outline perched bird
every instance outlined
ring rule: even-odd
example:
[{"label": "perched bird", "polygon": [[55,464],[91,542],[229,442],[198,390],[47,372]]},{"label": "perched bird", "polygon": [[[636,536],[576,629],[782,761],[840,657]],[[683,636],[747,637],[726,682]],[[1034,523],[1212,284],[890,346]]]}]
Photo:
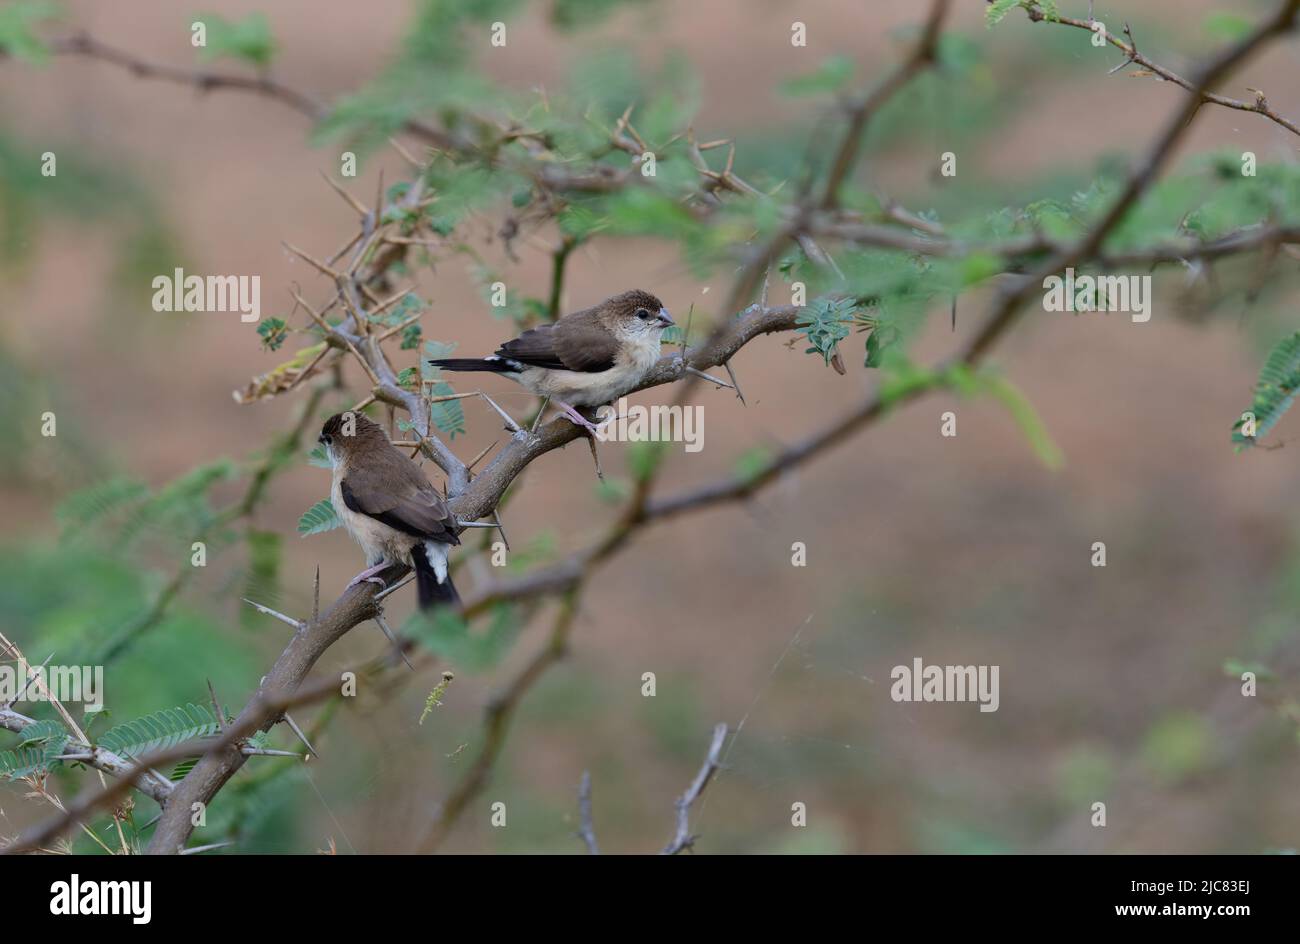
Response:
[{"label": "perched bird", "polygon": [[558,321],[524,331],[520,336],[501,345],[495,353],[483,358],[432,359],[431,364],[452,371],[488,371],[512,378],[533,393],[550,399],[576,424],[594,432],[596,427],[574,408],[604,405],[633,390],[658,360],[662,331],[675,323],[659,299],[646,291],[632,290],[609,298],[592,307],[563,316]]},{"label": "perched bird", "polygon": [[459,597],[449,577],[447,562],[449,547],[459,544],[454,516],[414,461],[392,444],[382,427],[358,412],[331,415],[318,435],[333,465],[331,500],[346,529],[362,548],[368,566],[348,584],[349,588],[365,580],[385,585],[376,574],[393,564],[404,563],[415,570],[419,606],[423,609],[439,604],[459,604]]}]

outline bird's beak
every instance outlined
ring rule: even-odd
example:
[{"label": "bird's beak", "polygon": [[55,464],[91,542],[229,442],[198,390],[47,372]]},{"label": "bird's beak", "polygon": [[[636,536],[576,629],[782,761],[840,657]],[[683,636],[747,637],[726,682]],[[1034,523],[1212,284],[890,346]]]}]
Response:
[{"label": "bird's beak", "polygon": [[670,314],[666,308],[661,308],[658,313],[658,321],[661,326],[666,327],[676,325]]}]

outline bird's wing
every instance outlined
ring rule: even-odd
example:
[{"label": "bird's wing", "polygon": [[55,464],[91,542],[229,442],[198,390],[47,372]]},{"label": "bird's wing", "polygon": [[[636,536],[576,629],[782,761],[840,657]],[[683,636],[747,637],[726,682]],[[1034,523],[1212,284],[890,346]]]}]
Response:
[{"label": "bird's wing", "polygon": [[[340,483],[340,492],[348,510],[371,517],[401,532],[447,544],[459,544],[454,528],[455,521],[445,503],[412,464],[418,480],[414,480],[408,475],[378,474],[371,468],[350,471]],[[397,458],[410,462],[405,456],[398,453]]]},{"label": "bird's wing", "polygon": [[524,332],[517,338],[503,344],[496,354],[530,366],[585,372],[601,372],[612,368],[620,346],[618,340],[603,326],[592,309],[567,316],[553,324],[540,326]]}]

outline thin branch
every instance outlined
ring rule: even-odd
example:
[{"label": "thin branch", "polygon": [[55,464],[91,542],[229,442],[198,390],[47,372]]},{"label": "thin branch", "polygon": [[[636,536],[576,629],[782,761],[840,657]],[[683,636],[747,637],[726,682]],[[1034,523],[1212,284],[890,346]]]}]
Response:
[{"label": "thin branch", "polygon": [[[1163,79],[1194,93],[1201,102],[1212,103],[1226,108],[1260,114],[1294,134],[1300,135],[1300,126],[1272,109],[1263,93],[1258,91],[1253,102],[1242,101],[1214,93],[1208,89],[1213,83],[1197,82],[1187,79],[1170,69],[1157,63],[1137,50],[1130,31],[1126,25],[1125,30],[1131,40],[1127,44],[1108,29],[1105,35],[1107,42],[1123,52],[1126,58],[1119,66],[1136,63]],[[1052,22],[1093,32],[1091,21],[1064,16],[1049,16],[1036,4],[1025,9],[1029,19],[1034,22]]]},{"label": "thin branch", "polygon": [[[74,825],[85,822],[96,810],[113,805],[134,786],[141,788],[154,773],[151,768],[177,762],[195,754],[195,742],[189,741],[146,755],[116,774],[118,779],[96,791],[89,792],[67,806],[62,815],[37,827],[0,849],[0,854],[10,855],[43,847]],[[337,682],[328,679],[289,693],[272,689],[264,682],[240,716],[220,737],[206,743],[195,770],[218,757],[232,757],[237,760],[236,769],[246,760],[240,749],[240,742],[259,729],[257,718],[277,714],[294,705],[305,704],[333,695],[337,690]],[[190,777],[186,777],[166,800],[157,831],[149,851],[179,852],[194,827],[190,823],[192,801],[177,800]],[[181,835],[163,827],[170,820],[181,818],[187,825]],[[178,837],[175,845],[164,849],[158,848],[159,836],[165,842]]]},{"label": "thin branch", "polygon": [[592,794],[591,777],[589,771],[584,771],[581,778],[578,792],[580,825],[578,835],[584,843],[590,855],[600,855],[594,828],[592,814]]},{"label": "thin branch", "polygon": [[[154,79],[192,86],[202,92],[227,90],[245,92],[277,100],[306,116],[315,123],[328,116],[328,109],[311,97],[265,75],[250,76],[174,67],[152,63],[110,46],[85,33],[77,33],[50,41],[48,47],[54,55],[78,55],[124,68],[137,78]],[[402,130],[438,148],[455,149],[463,143],[451,135],[419,120],[411,119],[403,123]]]},{"label": "thin branch", "polygon": [[950,6],[950,0],[935,0],[919,40],[906,60],[898,66],[869,94],[849,104],[848,109],[850,119],[839,148],[833,158],[820,203],[823,209],[833,208],[838,201],[840,188],[849,176],[857,160],[864,131],[872,118],[899,90],[935,61],[941,27]]},{"label": "thin branch", "polygon": [[246,598],[241,598],[243,603],[244,602],[265,615],[270,616],[292,627],[297,631],[303,628],[303,623],[273,609],[264,605],[255,602]]},{"label": "thin branch", "polygon": [[720,723],[714,729],[712,739],[704,763],[688,788],[676,801],[676,828],[673,838],[661,851],[661,855],[674,855],[692,848],[698,837],[690,833],[689,815],[692,805],[697,801],[720,766],[719,760],[729,727],[724,723]]}]

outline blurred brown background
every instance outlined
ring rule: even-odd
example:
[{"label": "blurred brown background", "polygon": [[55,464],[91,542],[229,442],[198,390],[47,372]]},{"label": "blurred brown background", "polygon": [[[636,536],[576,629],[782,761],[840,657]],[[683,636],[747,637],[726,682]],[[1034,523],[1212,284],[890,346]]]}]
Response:
[{"label": "blurred brown background", "polygon": [[[993,358],[1032,400],[1067,459],[1062,471],[1045,470],[997,404],[933,396],[903,410],[742,505],[655,526],[600,572],[585,598],[571,654],[525,701],[494,780],[445,848],[457,851],[576,851],[576,784],[583,769],[593,772],[596,828],[606,851],[657,849],[672,831],[672,802],[700,764],[712,723],[744,724],[694,824],[704,852],[1255,851],[1294,847],[1300,823],[1295,730],[1261,699],[1243,700],[1225,658],[1265,658],[1294,640],[1297,562],[1291,501],[1300,482],[1291,448],[1234,455],[1227,431],[1246,406],[1266,345],[1292,329],[1295,295],[1198,321],[1176,276],[1158,277],[1153,320],[1030,313]],[[307,121],[273,101],[144,81],[102,64],[62,58],[45,67],[0,63],[3,128],[36,155],[47,149],[123,169],[145,187],[192,272],[260,274],[263,314],[287,314],[294,281],[316,298],[326,287],[281,241],[327,255],[353,230],[353,216],[318,176],[338,173],[338,147],[310,147]],[[230,392],[286,358],[264,351],[236,314],[167,314],[112,296],[116,226],[50,218],[1,287],[5,346],[46,382],[61,412],[111,467],[159,483],[217,455],[243,456],[289,424],[297,396],[241,407]],[[922,19],[923,2],[669,2],[624,10],[590,34],[558,35],[536,11],[511,21],[508,50],[484,50],[481,68],[518,89],[559,84],[575,57],[607,45],[651,66],[678,50],[699,75],[701,137],[752,136],[800,123],[809,104],[778,97],[775,86],[837,52],[853,57],[860,80],[877,76],[903,49],[891,31]],[[1156,80],[1105,74],[1120,58],[1013,13],[996,31],[983,28],[983,3],[960,2],[953,25],[987,48],[988,81],[1016,96],[997,124],[953,143],[923,132],[870,155],[862,178],[918,210],[995,178],[1010,193],[1065,166],[1086,172],[1103,154],[1137,154],[1174,104],[1174,90]],[[547,624],[536,620],[497,671],[461,674],[431,719],[415,724],[435,671],[382,698],[370,692],[331,725],[291,802],[298,822],[282,850],[409,851],[478,744],[481,709],[499,681],[540,645]],[[874,385],[855,352],[842,378],[774,336],[748,345],[733,362],[750,403],[705,388],[705,450],[673,453],[659,487],[665,493],[724,474],[751,445],[789,443]],[[370,79],[410,20],[407,2],[210,3],[228,18],[263,10],[280,44],[276,76],[327,101]],[[516,547],[550,530],[562,551],[590,541],[613,511],[597,499],[589,454],[581,443],[534,463],[505,519]],[[304,465],[278,479],[256,522],[286,536],[283,610],[308,609],[314,566],[329,597],[362,565],[342,531],[298,540],[296,517],[328,489],[328,472]],[[598,243],[574,257],[564,303],[571,310],[633,285],[656,291],[678,315],[728,282],[694,283],[674,251],[626,240]],[[64,21],[152,61],[190,64],[189,11],[165,2],[71,2]],[[896,704],[889,699],[890,668],[920,655],[926,662],[1001,665],[1001,710],[981,715],[973,704]],[[463,265],[452,259],[417,279],[432,308],[424,335],[484,353],[505,337]],[[1133,21],[1141,48],[1178,70],[1215,44],[1200,24],[1221,3],[1149,1],[1099,11]],[[225,558],[185,591],[249,657],[244,689],[220,693],[239,705],[284,640],[278,624],[242,629]],[[1263,161],[1296,160],[1298,140],[1259,116],[1206,108],[1180,153],[1255,150]],[[0,502],[11,540],[53,541],[52,508],[63,492],[56,478],[5,482]],[[1279,113],[1300,115],[1299,46],[1277,44],[1224,91],[1264,88]],[[942,357],[979,322],[986,294],[962,298],[956,336],[939,310],[917,356]],[[321,672],[382,651],[379,629],[365,623],[326,656]],[[542,295],[549,275],[545,254],[525,245],[508,281]],[[453,445],[467,459],[499,435],[486,407],[469,402],[469,434]],[[379,172],[398,180],[405,164],[391,150],[374,154],[350,189],[368,201]],[[5,833],[42,814],[9,788],[3,799]],[[518,416],[532,405],[512,384],[489,377],[483,387]],[[934,177],[943,150],[958,151],[958,178]],[[809,50],[789,46],[791,20],[808,23]],[[488,804],[508,803],[508,828],[489,827]],[[958,412],[959,436],[940,438],[940,413]],[[1107,802],[1107,828],[1088,826],[1091,802]],[[790,566],[791,542],[807,542],[809,566]],[[1089,566],[1092,542],[1107,543],[1108,567]],[[808,804],[808,827],[789,825],[793,802]],[[478,240],[485,256],[506,267],[498,241]],[[622,470],[621,446],[604,447],[606,469]],[[656,672],[658,696],[641,697],[641,674]],[[1269,696],[1296,690],[1284,674]]]}]

